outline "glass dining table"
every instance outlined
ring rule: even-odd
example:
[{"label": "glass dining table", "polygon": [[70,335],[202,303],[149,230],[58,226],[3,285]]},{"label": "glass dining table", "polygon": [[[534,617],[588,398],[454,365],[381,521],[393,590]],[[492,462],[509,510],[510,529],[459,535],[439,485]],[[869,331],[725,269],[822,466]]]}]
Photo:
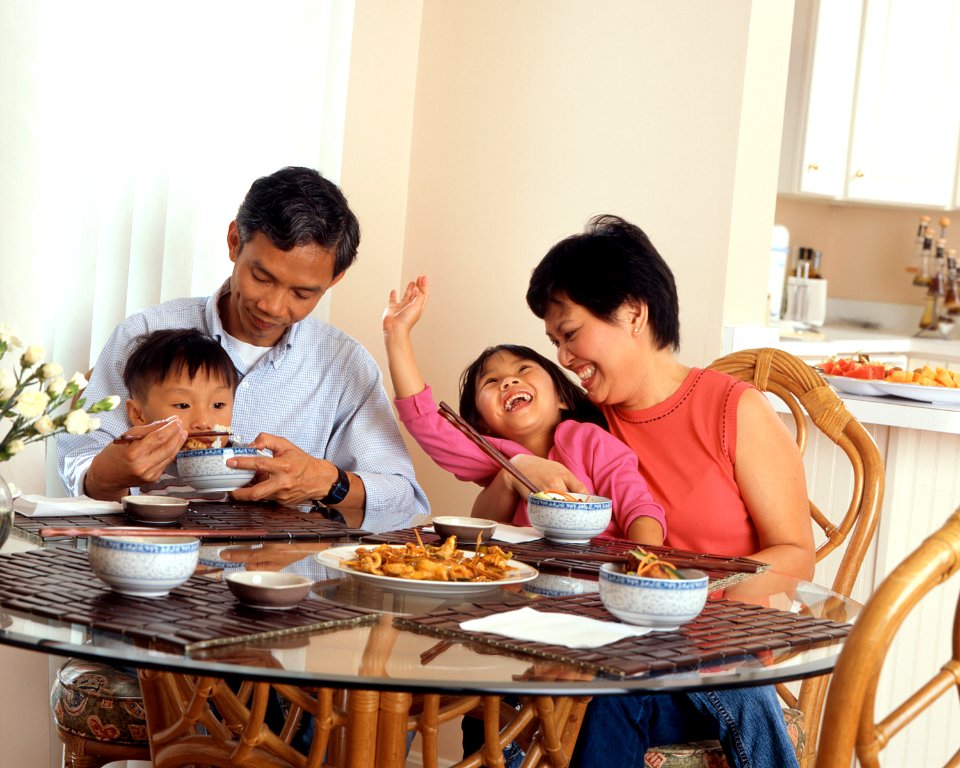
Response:
[{"label": "glass dining table", "polygon": [[[612,620],[597,595],[596,562],[579,562],[576,547],[537,558],[537,543],[518,545],[514,556],[540,569],[532,580],[479,592],[446,588],[413,592],[400,582],[384,586],[323,565],[323,554],[332,547],[410,541],[410,531],[368,537],[347,535],[316,540],[229,542],[204,546],[196,575],[164,598],[127,597],[113,593],[91,573],[82,548],[57,546],[0,556],[0,644],[137,669],[140,678],[154,762],[167,766],[206,764],[249,766],[404,766],[412,734],[420,733],[423,766],[439,765],[438,730],[442,724],[470,714],[483,723],[485,744],[461,765],[502,765],[501,747],[517,739],[545,765],[566,766],[587,701],[594,696],[767,684],[828,673],[834,665],[860,605],[823,587],[770,572],[713,572],[715,589],[699,617],[680,627],[632,637],[598,648],[566,648],[561,639],[549,644],[463,630],[463,621],[523,607]],[[309,597],[288,611],[262,611],[238,603],[221,578],[231,569],[296,571],[315,581]]]}]

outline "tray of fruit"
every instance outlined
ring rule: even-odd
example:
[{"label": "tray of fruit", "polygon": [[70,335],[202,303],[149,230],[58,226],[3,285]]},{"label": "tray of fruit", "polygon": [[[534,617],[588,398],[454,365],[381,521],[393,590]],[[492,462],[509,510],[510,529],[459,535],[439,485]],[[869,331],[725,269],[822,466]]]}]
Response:
[{"label": "tray of fruit", "polygon": [[896,397],[936,404],[960,405],[960,372],[946,368],[926,366],[912,370],[870,361],[868,355],[858,355],[854,357],[829,358],[815,366],[822,374],[829,384],[842,393],[860,396]]}]

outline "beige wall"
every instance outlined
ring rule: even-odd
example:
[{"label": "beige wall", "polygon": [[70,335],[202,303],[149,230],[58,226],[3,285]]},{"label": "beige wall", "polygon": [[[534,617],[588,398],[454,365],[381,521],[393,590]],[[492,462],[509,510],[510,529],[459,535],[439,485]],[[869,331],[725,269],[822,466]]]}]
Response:
[{"label": "beige wall", "polygon": [[[575,0],[491,0],[476,2],[358,0],[342,183],[364,226],[360,262],[334,293],[330,318],[365,343],[383,364],[380,315],[389,288],[424,272],[432,281],[431,302],[416,334],[422,367],[440,399],[456,402],[458,373],[487,345],[508,341],[528,344],[552,355],[540,323],[527,309],[523,297],[530,271],[552,243],[581,228],[588,217],[599,212],[619,213],[645,228],[676,273],[680,294],[684,362],[699,365],[719,355],[723,322],[762,322],[792,11],[791,0],[772,2],[689,0],[670,3],[630,0],[597,4]],[[477,490],[439,471],[416,449],[416,469],[437,513],[466,513]]]},{"label": "beige wall", "polygon": [[923,289],[912,286],[912,277],[904,270],[913,255],[919,215],[928,215],[938,234],[940,217],[952,218],[953,224],[947,230],[948,247],[956,247],[960,217],[957,212],[834,203],[815,199],[803,199],[778,196],[776,210],[776,222],[787,227],[790,233],[791,257],[795,259],[797,246],[808,246],[822,251],[822,272],[829,282],[828,293],[831,298],[923,305]]}]

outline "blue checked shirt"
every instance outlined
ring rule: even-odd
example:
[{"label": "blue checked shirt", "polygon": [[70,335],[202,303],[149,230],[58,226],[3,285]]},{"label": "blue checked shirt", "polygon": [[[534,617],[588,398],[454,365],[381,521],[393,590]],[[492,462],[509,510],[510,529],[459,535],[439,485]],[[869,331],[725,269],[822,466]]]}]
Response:
[{"label": "blue checked shirt", "polygon": [[289,328],[279,342],[247,372],[223,328],[217,309],[217,300],[228,288],[227,282],[215,296],[171,300],[130,316],[115,329],[96,363],[84,396],[89,404],[111,394],[121,397],[121,405],[112,412],[101,414],[101,427],[97,432],[78,436],[62,434],[57,437],[58,469],[66,488],[74,495],[82,495],[85,475],[93,459],[109,442],[131,428],[123,404],[129,395],[122,378],[124,365],[136,337],[159,329],[196,328],[219,340],[242,375],[233,407],[232,428],[238,440],[250,441],[262,432],[284,437],[314,457],[325,459],[362,477],[367,497],[363,527],[376,533],[410,526],[415,517],[431,513],[427,499],[417,480],[383,385],[381,372],[372,357],[356,340],[337,328],[309,317]]}]

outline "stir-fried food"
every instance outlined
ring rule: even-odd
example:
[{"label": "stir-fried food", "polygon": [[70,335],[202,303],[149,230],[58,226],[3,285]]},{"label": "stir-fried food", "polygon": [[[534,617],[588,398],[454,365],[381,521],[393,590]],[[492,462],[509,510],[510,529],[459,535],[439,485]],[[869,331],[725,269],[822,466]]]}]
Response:
[{"label": "stir-fried food", "polygon": [[456,536],[449,536],[441,546],[425,544],[418,537],[418,543],[408,543],[403,546],[380,545],[374,548],[358,547],[354,559],[343,561],[343,565],[354,570],[372,574],[406,579],[460,582],[466,581],[475,582],[497,581],[503,579],[514,567],[507,564],[512,554],[496,546],[481,546],[475,554],[456,549]]},{"label": "stir-fried food", "polygon": [[638,547],[628,553],[628,562],[625,568],[625,573],[652,578],[671,579],[680,579],[681,577],[676,567],[671,563],[660,558],[656,555]]}]

